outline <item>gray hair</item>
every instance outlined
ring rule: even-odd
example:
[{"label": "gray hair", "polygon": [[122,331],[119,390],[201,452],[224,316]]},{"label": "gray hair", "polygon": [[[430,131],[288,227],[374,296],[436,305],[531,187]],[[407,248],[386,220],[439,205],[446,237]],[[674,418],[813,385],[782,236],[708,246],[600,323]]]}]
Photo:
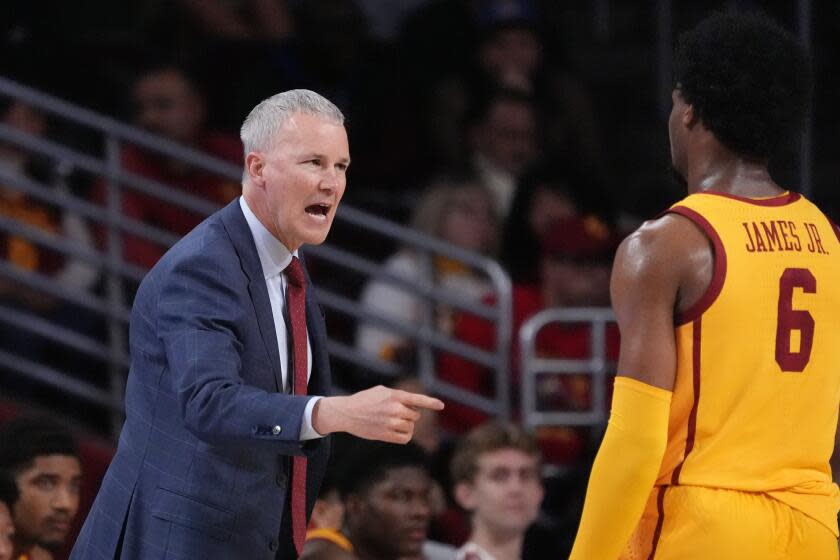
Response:
[{"label": "gray hair", "polygon": [[276,132],[296,113],[303,113],[322,117],[339,125],[344,125],[344,115],[333,103],[324,97],[310,90],[297,89],[278,93],[262,101],[253,108],[244,121],[240,131],[240,137],[243,144],[245,157],[249,152],[265,150],[270,147],[275,139]]}]

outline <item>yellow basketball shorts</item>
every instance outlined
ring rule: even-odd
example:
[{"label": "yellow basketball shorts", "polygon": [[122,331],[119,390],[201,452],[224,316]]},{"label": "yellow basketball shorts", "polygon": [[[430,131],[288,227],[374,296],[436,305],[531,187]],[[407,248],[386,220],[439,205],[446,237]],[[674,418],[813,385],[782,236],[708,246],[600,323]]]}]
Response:
[{"label": "yellow basketball shorts", "polygon": [[654,489],[645,511],[620,560],[838,560],[838,540],[827,527],[801,512],[764,494],[721,489],[687,486],[668,486]]}]

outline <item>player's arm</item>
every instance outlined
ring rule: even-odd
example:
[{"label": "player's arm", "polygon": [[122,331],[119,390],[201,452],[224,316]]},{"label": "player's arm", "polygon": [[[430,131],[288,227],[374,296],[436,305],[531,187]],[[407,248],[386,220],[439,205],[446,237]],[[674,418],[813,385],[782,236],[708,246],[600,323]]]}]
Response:
[{"label": "player's arm", "polygon": [[695,246],[708,252],[708,245],[701,233],[683,218],[668,215],[646,224],[623,242],[616,255],[611,282],[611,299],[621,333],[621,347],[610,420],[591,473],[582,516],[571,559],[614,559],[619,557],[641,516],[659,470],[666,445],[671,396],[675,380],[676,356],[674,333],[674,314],[684,279],[694,262]]}]

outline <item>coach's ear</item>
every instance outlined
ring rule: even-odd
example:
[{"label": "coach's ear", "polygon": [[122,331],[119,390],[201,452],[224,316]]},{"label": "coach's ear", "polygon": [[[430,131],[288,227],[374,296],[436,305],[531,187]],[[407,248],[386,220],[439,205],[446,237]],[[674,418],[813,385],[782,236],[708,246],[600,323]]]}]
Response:
[{"label": "coach's ear", "polygon": [[263,174],[265,167],[265,160],[263,154],[259,152],[249,152],[245,159],[245,165],[248,176],[251,182],[255,185],[261,188],[265,188],[265,181]]}]

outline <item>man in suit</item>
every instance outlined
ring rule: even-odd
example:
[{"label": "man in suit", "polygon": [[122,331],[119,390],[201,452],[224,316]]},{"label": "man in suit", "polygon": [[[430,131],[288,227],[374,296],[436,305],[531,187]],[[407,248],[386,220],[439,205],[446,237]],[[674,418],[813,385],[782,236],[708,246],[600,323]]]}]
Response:
[{"label": "man in suit", "polygon": [[443,408],[440,401],[421,395],[377,387],[348,396],[331,398],[325,326],[296,252],[304,244],[324,241],[345,188],[350,157],[342,113],[329,101],[311,91],[293,90],[266,99],[253,109],[240,130],[246,156],[242,196],[209,218],[174,246],[149,273],[138,290],[132,313],[130,335],[132,362],[126,390],[126,418],[116,454],[71,556],[75,559],[123,558],[244,559],[297,558],[328,459],[328,433],[343,431],[365,438],[406,444],[410,439],[421,408]]}]

